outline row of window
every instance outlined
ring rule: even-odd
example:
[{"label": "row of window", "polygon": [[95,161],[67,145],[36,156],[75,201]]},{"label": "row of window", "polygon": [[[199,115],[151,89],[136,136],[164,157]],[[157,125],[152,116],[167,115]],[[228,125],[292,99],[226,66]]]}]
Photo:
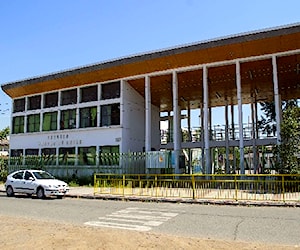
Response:
[{"label": "row of window", "polygon": [[[77,159],[78,165],[96,165],[97,156],[96,152],[96,146],[92,146],[90,147],[78,147],[78,155],[75,154],[75,147],[63,148],[58,148],[58,156],[55,148],[47,148],[41,149],[42,156],[42,160],[44,165],[57,165],[57,155],[58,157],[58,165],[74,165]],[[99,164],[104,165],[111,165],[114,163],[106,160],[105,154],[110,153],[119,153],[119,146],[100,146],[100,151],[98,155]],[[12,158],[10,160],[12,165],[19,164],[23,164],[23,157],[19,157],[23,155],[23,149],[15,149],[11,150],[11,154]],[[34,157],[38,156],[39,152],[39,149],[25,149],[25,165],[29,165],[33,163],[32,161],[36,160]]]},{"label": "row of window", "polygon": [[[59,105],[63,106],[64,105],[69,105],[73,104],[89,102],[94,101],[98,101],[98,85],[94,85],[92,86],[84,87],[77,89],[76,88],[68,90],[62,91],[60,93],[60,101],[58,92],[48,93],[43,95],[43,105],[42,102],[42,96],[38,95],[27,97],[27,110],[34,110],[41,109],[41,107],[46,108],[56,107]],[[103,100],[109,99],[120,98],[120,81],[105,84],[101,84],[101,94],[100,99]],[[13,111],[14,113],[18,112],[22,112],[26,110],[26,97],[14,100],[13,105]],[[77,99],[79,94],[79,100]]]},{"label": "row of window", "polygon": [[[47,112],[40,114],[35,114],[27,115],[26,132],[40,132],[40,130],[45,131],[51,131],[69,129],[76,129],[77,119],[78,117],[78,124],[79,128],[97,127],[98,126],[102,127],[107,126],[116,125],[120,125],[120,103],[113,103],[115,104],[101,105],[100,108],[100,125],[97,124],[98,118],[97,106],[81,108],[79,110],[79,118],[76,114],[77,109],[62,110],[60,113],[60,117],[58,117],[58,111],[51,112]],[[17,116],[13,117],[12,128],[12,134],[25,133],[25,116]]]}]

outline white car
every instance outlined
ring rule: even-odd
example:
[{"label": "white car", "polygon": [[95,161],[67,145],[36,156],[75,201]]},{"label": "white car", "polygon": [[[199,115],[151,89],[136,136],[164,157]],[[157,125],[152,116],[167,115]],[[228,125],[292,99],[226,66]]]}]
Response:
[{"label": "white car", "polygon": [[69,188],[68,184],[60,180],[56,179],[49,173],[45,171],[41,170],[19,170],[8,175],[5,183],[6,193],[8,197],[14,196],[15,193],[21,193],[25,194],[30,195],[36,194],[38,198],[43,199],[41,198],[52,196],[56,196],[57,198],[61,198],[69,192]]}]

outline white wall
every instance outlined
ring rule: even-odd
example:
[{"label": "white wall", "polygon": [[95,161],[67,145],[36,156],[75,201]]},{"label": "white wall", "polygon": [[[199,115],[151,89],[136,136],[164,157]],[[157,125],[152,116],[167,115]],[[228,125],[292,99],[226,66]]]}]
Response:
[{"label": "white wall", "polygon": [[46,148],[76,147],[100,146],[107,145],[120,145],[121,141],[121,129],[118,125],[118,127],[96,128],[89,128],[72,130],[68,130],[48,132],[27,134],[20,134],[14,135],[13,133],[10,137],[10,147],[13,149],[20,149],[29,148],[33,149]]},{"label": "white wall", "polygon": [[121,112],[123,112],[123,120],[122,125],[123,129],[122,138],[122,152],[129,152],[127,151],[136,152],[141,152],[145,144],[145,101],[143,97],[131,87],[128,83],[124,81],[123,92],[123,104]]}]

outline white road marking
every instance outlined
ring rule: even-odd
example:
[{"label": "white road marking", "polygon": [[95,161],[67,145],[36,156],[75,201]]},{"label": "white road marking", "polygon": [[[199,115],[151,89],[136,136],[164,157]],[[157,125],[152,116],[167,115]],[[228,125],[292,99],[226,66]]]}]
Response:
[{"label": "white road marking", "polygon": [[132,208],[127,208],[110,214],[105,217],[98,217],[99,221],[91,221],[84,223],[85,225],[101,227],[106,227],[122,229],[140,231],[150,231],[154,226],[158,226],[178,215],[178,212],[171,212],[159,210],[145,209],[136,208],[130,207]]}]

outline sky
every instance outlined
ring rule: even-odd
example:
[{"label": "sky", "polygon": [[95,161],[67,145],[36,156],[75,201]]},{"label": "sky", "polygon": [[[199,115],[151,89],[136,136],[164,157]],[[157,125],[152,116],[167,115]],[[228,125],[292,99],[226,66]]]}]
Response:
[{"label": "sky", "polygon": [[[202,0],[25,0],[0,1],[0,85],[6,83],[77,67],[154,50],[164,49],[172,47],[246,32],[296,23],[300,21],[300,0],[294,0]],[[11,106],[11,99],[0,89],[0,129],[10,126]]]}]

